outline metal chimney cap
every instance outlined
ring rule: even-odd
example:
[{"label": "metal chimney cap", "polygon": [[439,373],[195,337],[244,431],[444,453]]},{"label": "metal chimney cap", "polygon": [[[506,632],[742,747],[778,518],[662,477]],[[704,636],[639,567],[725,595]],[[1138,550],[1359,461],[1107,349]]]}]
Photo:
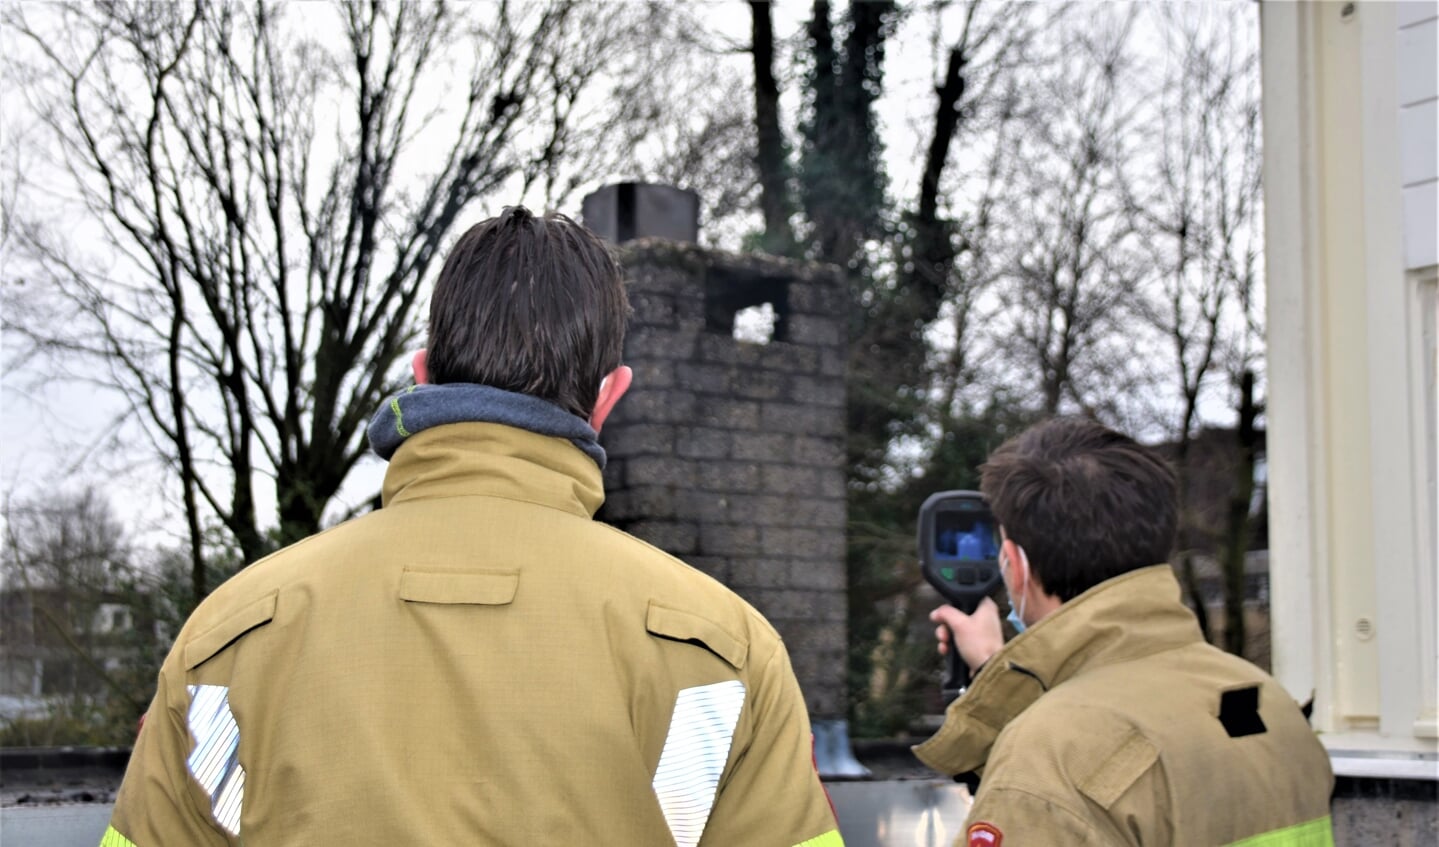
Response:
[{"label": "metal chimney cap", "polygon": [[605,186],[586,196],[582,202],[582,218],[585,226],[603,238],[617,244],[641,238],[659,238],[688,243],[698,243],[699,198],[695,192],[671,186],[636,182],[622,182]]}]

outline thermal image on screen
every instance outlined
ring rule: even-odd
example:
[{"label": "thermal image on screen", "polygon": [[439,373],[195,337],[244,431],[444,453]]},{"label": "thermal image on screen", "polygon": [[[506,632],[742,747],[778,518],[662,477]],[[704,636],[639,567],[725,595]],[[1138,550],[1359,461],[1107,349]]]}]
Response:
[{"label": "thermal image on screen", "polygon": [[961,512],[940,512],[936,517],[935,556],[963,561],[979,561],[995,559],[998,555],[999,539],[997,528],[993,520],[983,515]]}]

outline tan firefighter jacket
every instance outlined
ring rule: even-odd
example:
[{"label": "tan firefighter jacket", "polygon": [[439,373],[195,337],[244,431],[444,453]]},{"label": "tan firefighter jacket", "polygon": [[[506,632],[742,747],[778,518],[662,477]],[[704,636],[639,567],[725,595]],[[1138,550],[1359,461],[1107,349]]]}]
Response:
[{"label": "tan firefighter jacket", "polygon": [[1067,603],[1005,646],[986,663],[968,691],[951,705],[941,730],[914,751],[926,764],[944,773],[982,772],[982,779],[960,845],[1031,847],[1038,845],[1284,845],[1328,847],[1332,842],[1328,809],[1334,779],[1328,758],[1296,703],[1277,682],[1249,663],[1204,643],[1168,564],[1135,571],[1103,583]]},{"label": "tan firefighter jacket", "polygon": [[662,552],[591,518],[603,499],[600,468],[568,441],[495,424],[463,423],[431,428],[410,437],[393,457],[384,483],[384,508],[298,543],[247,568],[219,588],[191,615],[166,661],[102,845],[153,847],[184,845],[716,845],[837,847],[842,841],[814,766],[805,704],[778,634],[751,607],[722,585]]}]

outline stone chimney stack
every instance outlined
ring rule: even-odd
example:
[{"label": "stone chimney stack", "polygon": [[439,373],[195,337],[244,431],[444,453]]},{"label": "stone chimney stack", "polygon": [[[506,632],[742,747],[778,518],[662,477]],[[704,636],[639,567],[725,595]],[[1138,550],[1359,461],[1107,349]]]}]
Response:
[{"label": "stone chimney stack", "polygon": [[845,500],[845,358],[842,278],[836,269],[756,255],[740,256],[667,241],[639,240],[619,248],[633,311],[624,356],[635,372],[634,385],[604,427],[602,440],[611,458],[605,476],[608,499],[600,517],[656,545],[726,583],[761,611],[783,635],[813,718],[841,719],[845,712],[846,635]]}]

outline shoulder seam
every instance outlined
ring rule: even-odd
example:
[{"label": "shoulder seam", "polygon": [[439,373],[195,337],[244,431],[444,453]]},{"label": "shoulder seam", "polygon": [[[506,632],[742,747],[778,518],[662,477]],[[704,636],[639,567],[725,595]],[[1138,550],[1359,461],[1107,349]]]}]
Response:
[{"label": "shoulder seam", "polygon": [[[998,785],[980,789],[987,795],[993,792],[1009,792],[1024,795],[1051,805],[1061,810],[1078,824],[1088,834],[1092,836],[1096,834],[1093,826],[1087,821],[1085,816],[1077,812],[1053,796],[1016,785]],[[970,817],[974,817],[972,809]]]}]

